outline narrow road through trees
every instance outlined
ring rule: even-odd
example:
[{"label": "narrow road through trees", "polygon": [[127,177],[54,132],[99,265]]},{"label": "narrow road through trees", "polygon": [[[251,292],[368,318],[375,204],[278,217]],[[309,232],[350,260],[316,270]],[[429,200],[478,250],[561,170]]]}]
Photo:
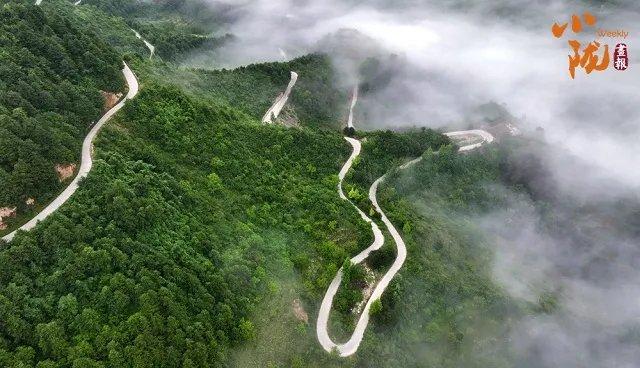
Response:
[{"label": "narrow road through trees", "polygon": [[485,143],[492,143],[494,139],[493,135],[483,130],[476,129],[476,130],[457,131],[445,133],[443,134],[449,137],[454,137],[466,139],[476,136],[482,139],[480,142],[473,144],[465,145],[460,147],[459,151],[467,151],[472,150],[479,147]]},{"label": "narrow road through trees", "polygon": [[98,132],[109,119],[118,111],[123,107],[126,101],[133,98],[137,95],[139,88],[138,82],[134,74],[126,63],[124,63],[123,73],[129,88],[127,95],[117,104],[105,113],[100,119],[89,131],[83,142],[81,156],[81,162],[80,167],[76,176],[73,180],[58,197],[55,198],[52,202],[33,218],[18,229],[1,238],[9,243],[13,238],[18,230],[28,231],[36,226],[38,222],[43,220],[53,213],[69,199],[75,192],[81,179],[85,178],[91,169],[92,165],[92,158],[93,142]]},{"label": "narrow road through trees", "polygon": [[145,45],[150,51],[150,59],[153,58],[153,57],[155,53],[155,46],[153,45],[141,36],[141,34],[137,31],[132,29],[132,30],[137,38],[143,41]]},{"label": "narrow road through trees", "polygon": [[[342,267],[337,273],[327,289],[319,310],[316,326],[318,341],[325,350],[329,352],[335,349],[340,356],[345,357],[354,354],[358,349],[368,325],[371,305],[380,298],[405,261],[407,255],[406,246],[398,231],[387,217],[377,201],[377,190],[379,186],[386,178],[386,173],[372,184],[369,191],[369,198],[375,209],[380,215],[383,223],[396,244],[397,250],[396,258],[389,269],[378,282],[361,313],[353,333],[347,342],[340,344],[335,342],[329,337],[328,328],[329,317],[335,295],[342,281]],[[378,226],[344,195],[342,187],[344,178],[351,167],[354,161],[361,151],[361,142],[354,138],[344,137],[353,147],[352,154],[339,172],[338,195],[349,202],[366,222],[370,223],[374,234],[374,242],[367,248],[351,259],[352,263],[357,264],[365,260],[371,252],[380,248],[384,243],[384,237]],[[479,147],[485,143],[491,143],[494,139],[491,134],[483,130],[471,130],[447,133],[443,134],[453,137],[463,137],[476,136],[482,138],[481,142],[460,147],[460,151],[467,151]],[[353,129],[353,110],[357,102],[358,94],[357,86],[353,91],[348,122],[348,127]],[[420,161],[423,157],[419,157],[400,166],[400,170],[405,169]]]},{"label": "narrow road through trees", "polygon": [[352,97],[349,112],[347,123],[347,127],[350,128],[354,128],[353,122],[354,114],[354,110],[358,100],[358,96],[359,88],[357,84],[353,89],[352,92]]},{"label": "narrow road through trees", "polygon": [[[317,336],[320,343],[326,351],[330,351],[335,348],[341,356],[347,356],[356,352],[362,339],[365,329],[368,324],[370,303],[368,302],[364,309],[356,326],[356,328],[350,339],[345,344],[337,344],[332,341],[328,333],[328,321],[333,302],[334,297],[342,281],[342,269],[340,269],[329,286],[321,304],[316,325],[317,329]],[[374,236],[374,241],[370,246],[351,259],[352,263],[357,264],[366,259],[372,251],[379,249],[384,243],[384,237],[381,231],[375,222],[371,220],[368,216],[346,197],[342,188],[342,183],[354,160],[360,154],[361,148],[361,142],[355,139],[347,137],[344,138],[352,145],[353,150],[351,155],[340,171],[339,176],[338,192],[340,197],[349,202],[366,222],[370,223]]]},{"label": "narrow road through trees", "polygon": [[271,124],[279,115],[281,111],[284,107],[295,84],[298,78],[298,73],[291,71],[291,76],[290,81],[285,91],[277,97],[273,104],[267,111],[263,117],[262,120],[263,123]]}]

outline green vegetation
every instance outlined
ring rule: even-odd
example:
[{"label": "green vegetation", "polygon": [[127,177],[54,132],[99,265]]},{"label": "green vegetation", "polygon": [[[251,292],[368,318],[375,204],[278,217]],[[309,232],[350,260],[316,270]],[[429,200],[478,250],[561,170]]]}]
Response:
[{"label": "green vegetation", "polygon": [[[417,364],[444,367],[492,367],[509,366],[511,355],[501,344],[490,349],[496,339],[506,338],[510,326],[508,319],[520,314],[520,307],[508,298],[493,282],[489,272],[491,253],[482,245],[485,238],[467,219],[504,205],[499,194],[486,185],[498,181],[500,176],[498,155],[492,151],[481,154],[459,155],[450,146],[440,149],[438,154],[426,153],[420,162],[409,168],[392,175],[380,189],[379,200],[387,215],[397,228],[412,231],[402,231],[409,255],[404,266],[382,297],[381,303],[384,307],[375,315],[373,329],[365,339],[359,353],[364,363],[368,357],[376,356],[379,367],[413,366]],[[380,344],[388,345],[384,352],[379,351]]]},{"label": "green vegetation", "polygon": [[389,130],[361,133],[363,142],[361,155],[355,164],[348,180],[363,188],[368,192],[368,187],[378,178],[386,173],[391,169],[409,160],[420,156],[429,149],[436,151],[441,147],[450,143],[449,138],[431,129],[422,128],[409,130],[402,132],[394,132]]},{"label": "green vegetation", "polygon": [[68,1],[54,0],[43,0],[47,2],[40,7],[47,12],[54,8],[57,13],[64,14],[77,26],[89,29],[104,41],[114,48],[121,55],[137,56],[141,58],[149,58],[149,51],[145,46],[142,40],[138,39],[125,19],[113,15],[83,1],[82,6],[70,6]]},{"label": "green vegetation", "polygon": [[132,0],[84,0],[80,8],[86,8],[90,10],[79,10],[80,13],[109,14],[114,20],[123,19],[128,28],[136,29],[146,39],[156,47],[157,55],[166,61],[178,61],[187,56],[189,52],[199,49],[210,50],[219,46],[224,39],[224,34],[220,37],[211,37],[210,35],[215,29],[210,26],[219,22],[203,1],[193,0],[147,2]]},{"label": "green vegetation", "polygon": [[155,0],[151,2],[147,2],[134,0],[83,0],[82,5],[90,5],[100,9],[110,14],[127,19],[137,19],[160,20],[165,21],[171,19],[180,19],[202,28],[209,28],[225,20],[220,15],[211,10],[206,1],[200,0]]},{"label": "green vegetation", "polygon": [[[238,366],[261,366],[259,358],[267,356],[274,366],[299,364],[304,367],[368,367],[373,362],[380,367],[417,366],[424,364],[443,367],[493,367],[510,366],[515,359],[507,344],[495,343],[507,339],[514,320],[526,313],[537,313],[539,307],[521,305],[511,299],[494,283],[490,271],[491,253],[485,245],[486,239],[470,219],[506,205],[502,193],[487,185],[500,181],[503,153],[492,150],[469,155],[458,155],[452,146],[441,147],[438,154],[429,153],[426,145],[427,152],[421,161],[411,168],[392,173],[379,190],[379,201],[392,222],[400,229],[408,247],[408,257],[404,266],[372,310],[372,322],[357,354],[347,359],[341,359],[317,352],[314,331],[296,321],[276,321],[277,317],[265,318],[258,325],[269,337],[252,343],[234,355]],[[349,180],[366,185],[384,173],[384,166],[406,162],[413,152],[398,148],[380,149],[391,142],[407,142],[412,135],[429,133],[419,131],[410,133],[374,133],[367,137],[361,160],[356,166]],[[336,296],[329,331],[342,342],[350,333],[354,319],[349,308],[361,299],[361,287],[354,287],[351,276],[345,278]],[[375,259],[379,251],[373,253],[367,263],[382,263],[377,273],[384,273],[395,256],[395,246],[387,234],[385,262]],[[270,308],[286,314],[286,305],[271,302]],[[353,295],[354,299],[341,312],[340,299],[346,301]],[[279,349],[270,344],[272,338],[287,348]],[[355,269],[350,263],[342,266],[349,270]],[[372,156],[370,152],[380,152],[382,157]]]},{"label": "green vegetation", "polygon": [[[23,206],[26,196],[36,196],[39,201],[59,189],[52,164],[77,160],[80,142],[89,122],[96,119],[102,103],[97,90],[123,90],[119,69],[121,56],[131,60],[144,88],[97,137],[95,166],[72,199],[33,231],[19,234],[12,243],[0,246],[0,365],[10,367],[198,367],[221,366],[254,367],[505,367],[513,365],[513,353],[503,344],[516,317],[529,313],[551,313],[558,305],[557,294],[543,294],[536,306],[520,305],[506,296],[489,275],[491,255],[483,235],[470,219],[508,205],[493,184],[503,181],[519,190],[527,189],[528,178],[513,170],[510,152],[491,149],[468,155],[457,154],[449,139],[430,129],[358,133],[364,148],[345,181],[345,193],[375,219],[366,195],[373,181],[387,172],[392,172],[379,189],[379,202],[408,244],[408,260],[382,297],[371,305],[372,320],[357,356],[345,359],[324,352],[316,341],[315,319],[320,301],[340,266],[345,268],[343,283],[336,297],[330,329],[332,336],[351,334],[354,305],[360,301],[367,274],[363,265],[352,265],[348,259],[372,243],[371,227],[336,193],[337,173],[351,152],[338,130],[347,108],[347,94],[335,87],[335,72],[327,56],[310,54],[287,63],[267,63],[230,70],[177,69],[174,62],[205,43],[198,35],[211,33],[194,14],[198,1],[141,2],[130,0],[85,0],[79,8],[55,0],[38,8],[13,1],[3,5],[0,41],[2,106],[0,110],[1,183],[5,185],[6,204]],[[258,120],[288,82],[291,69],[301,74],[288,111],[300,121],[298,129],[261,125]],[[397,252],[387,233],[386,244],[366,261],[377,276],[385,272]],[[362,71],[370,83],[362,91],[384,84],[387,72],[370,60]],[[147,61],[147,50],[128,27],[136,27],[158,48],[162,60]],[[397,171],[399,165],[423,154],[423,160],[407,170]]]},{"label": "green vegetation", "polygon": [[210,32],[195,24],[188,18],[169,12],[165,9],[145,2],[135,1],[98,1],[84,0],[80,6],[70,6],[67,0],[49,0],[40,8],[62,14],[76,25],[90,30],[99,35],[102,39],[122,54],[144,58],[149,58],[149,51],[142,40],[135,36],[134,29],[155,46],[155,55],[167,62],[173,62],[178,61],[189,52],[199,48],[213,49],[219,46],[225,38],[209,37]]},{"label": "green vegetation", "polygon": [[357,303],[362,300],[362,290],[367,285],[366,278],[366,270],[362,264],[354,264],[347,258],[342,265],[342,271],[343,271],[341,284],[334,298],[334,309],[338,312],[346,315],[350,315]]},{"label": "green vegetation", "polygon": [[121,62],[119,56],[93,33],[81,27],[64,15],[18,1],[7,1],[0,9],[0,127],[0,187],[4,188],[0,194],[0,206],[17,207],[20,214],[31,209],[25,202],[31,197],[38,203],[45,202],[62,187],[56,175],[55,165],[77,162],[82,140],[91,123],[99,117],[103,103],[99,90],[116,92],[124,90],[124,81],[120,72]]},{"label": "green vegetation", "polygon": [[382,303],[380,299],[375,299],[371,304],[371,306],[369,312],[371,316],[375,318],[381,314],[383,309]]},{"label": "green vegetation", "polygon": [[255,64],[231,70],[176,69],[170,65],[159,66],[149,71],[151,78],[178,85],[197,95],[215,99],[221,103],[226,103],[256,118],[261,118],[279,94],[283,92],[290,79],[290,71],[296,71],[300,77],[292,92],[287,108],[292,110],[300,124],[312,127],[330,127],[338,130],[346,113],[347,101],[346,93],[335,87],[335,72],[327,55],[312,54],[298,58],[286,63],[271,63]]},{"label": "green vegetation", "polygon": [[[345,202],[336,197],[337,173],[350,151],[338,132],[263,126],[242,112],[249,109],[225,107],[226,99],[189,88],[190,96],[172,87],[155,85],[153,72],[169,64],[144,61],[146,52],[123,20],[89,4],[73,8],[53,0],[35,11],[68,19],[67,30],[100,31],[98,39],[86,42],[93,45],[112,44],[120,53],[133,54],[132,64],[142,83],[142,93],[98,136],[94,169],[70,201],[32,232],[19,234],[12,243],[0,249],[2,262],[0,296],[3,303],[0,332],[0,366],[179,366],[212,366],[230,360],[231,346],[259,343],[266,332],[258,306],[283,302],[291,315],[291,300],[301,298],[310,316],[343,260],[371,242],[370,229]],[[326,58],[312,55],[287,65],[271,65],[287,71],[282,83],[269,81],[275,93],[263,94],[269,103],[286,84],[290,67],[318,77],[300,85],[300,92],[324,93],[321,89],[332,84],[332,70]],[[300,116],[317,116],[317,126],[331,110],[324,105],[315,105],[314,96],[302,93],[298,99]],[[311,348],[318,361],[329,359],[313,340],[314,329],[295,330],[304,335],[303,349]],[[283,270],[295,276],[289,284],[279,281]],[[287,292],[274,298],[274,290],[288,286]],[[339,94],[324,94],[337,103]],[[139,46],[125,46],[130,40]],[[296,361],[308,358],[300,353]],[[251,95],[243,97],[248,105]],[[251,66],[254,71],[265,66]],[[121,81],[119,76],[108,81]]]},{"label": "green vegetation", "polygon": [[[5,303],[3,319],[11,322],[1,327],[3,365],[26,359],[25,363],[48,360],[62,366],[88,362],[112,365],[171,366],[187,364],[206,366],[224,361],[229,346],[251,338],[256,332],[247,316],[266,292],[268,276],[264,269],[271,255],[291,259],[302,276],[305,300],[318,300],[346,256],[370,242],[368,228],[336,194],[337,173],[349,150],[338,133],[263,126],[233,109],[191,99],[175,88],[147,85],[133,102],[129,103],[117,125],[112,122],[97,143],[98,157],[94,170],[73,199],[34,231],[18,235],[14,241],[0,250],[2,262],[0,297]],[[277,249],[271,240],[274,235],[285,238]]]},{"label": "green vegetation", "polygon": [[389,239],[391,241],[385,241],[385,244],[379,249],[371,253],[367,259],[367,263],[371,268],[373,270],[379,273],[384,273],[393,262],[395,260],[397,252],[396,247],[393,241]]},{"label": "green vegetation", "polygon": [[354,162],[351,170],[345,179],[345,188],[354,202],[366,212],[375,217],[375,213],[369,203],[367,194],[372,183],[390,170],[410,160],[420,156],[428,150],[436,151],[442,146],[450,143],[449,138],[433,130],[422,128],[399,133],[388,130],[384,131],[362,132],[358,133],[362,141],[362,153]]}]

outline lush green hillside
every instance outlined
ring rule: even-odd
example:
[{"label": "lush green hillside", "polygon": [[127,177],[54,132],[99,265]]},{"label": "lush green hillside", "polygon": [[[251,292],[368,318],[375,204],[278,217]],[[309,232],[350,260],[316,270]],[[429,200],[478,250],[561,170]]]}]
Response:
[{"label": "lush green hillside", "polygon": [[299,73],[299,79],[293,90],[286,109],[291,109],[299,124],[314,127],[329,127],[338,130],[345,120],[348,100],[346,91],[337,88],[336,72],[327,55],[311,54],[288,62],[255,64],[230,70],[178,69],[169,64],[157,65],[149,71],[151,78],[163,80],[169,83],[176,84],[198,95],[216,99],[222,103],[227,103],[243,111],[257,119],[261,118],[279,94],[283,92],[290,79],[290,70]]},{"label": "lush green hillside", "polygon": [[0,206],[17,207],[20,214],[31,210],[25,201],[32,197],[38,205],[44,203],[62,187],[56,175],[55,165],[78,162],[82,139],[91,123],[100,116],[103,103],[99,90],[116,92],[124,90],[124,82],[120,71],[122,64],[118,55],[96,35],[62,14],[18,1],[4,2],[0,10],[0,107],[0,187],[4,188],[0,194]]},{"label": "lush green hillside", "polygon": [[45,8],[53,8],[95,31],[103,40],[111,45],[126,58],[144,59],[150,56],[142,41],[136,38],[132,29],[136,29],[156,47],[156,53],[160,58],[136,65],[136,74],[143,79],[156,80],[180,86],[186,91],[196,95],[228,104],[260,119],[278,95],[285,89],[290,77],[290,71],[297,71],[300,76],[285,111],[297,125],[321,127],[341,128],[346,117],[348,101],[347,91],[337,87],[338,83],[336,70],[327,56],[315,54],[304,56],[285,63],[270,63],[254,64],[233,69],[210,70],[198,68],[177,67],[176,63],[186,56],[204,50],[208,52],[222,44],[234,35],[220,34],[210,27],[225,23],[220,14],[213,14],[197,0],[156,5],[131,0],[115,1],[83,1],[82,6],[69,6],[65,0],[51,0]]},{"label": "lush green hillside", "polygon": [[[200,38],[216,15],[201,11],[199,1],[84,0],[80,7],[61,0],[52,0],[40,7],[17,1],[3,3],[0,30],[0,181],[3,204],[23,206],[29,196],[41,202],[60,189],[52,165],[77,160],[81,139],[102,105],[98,90],[122,90],[121,58],[129,60],[141,83],[141,91],[104,129],[96,140],[94,169],[68,203],[29,233],[21,233],[9,244],[0,244],[0,366],[13,367],[418,367],[505,367],[523,366],[508,342],[513,326],[521,317],[549,313],[557,304],[553,294],[533,303],[517,302],[497,285],[492,274],[492,237],[478,226],[478,219],[497,210],[510,209],[509,192],[527,197],[544,216],[540,227],[561,237],[579,212],[588,211],[616,224],[613,230],[637,237],[637,207],[631,202],[609,207],[571,206],[551,194],[556,190],[535,179],[545,176],[535,155],[522,154],[522,147],[540,143],[515,140],[465,155],[458,154],[448,138],[432,130],[357,132],[363,148],[345,182],[345,193],[379,223],[366,195],[372,182],[385,173],[392,172],[379,189],[379,202],[408,245],[407,261],[378,304],[358,354],[345,359],[323,351],[316,339],[315,320],[324,292],[340,266],[372,242],[371,229],[337,193],[337,174],[352,150],[340,132],[348,104],[347,91],[336,87],[336,73],[327,55],[309,55],[284,63],[255,64],[231,70],[208,70],[177,67],[180,58],[213,40]],[[364,271],[360,266],[349,269],[345,284],[336,297],[329,328],[332,338],[349,336],[355,317],[350,310],[361,297]],[[301,74],[286,111],[298,121],[297,128],[260,124],[260,118],[288,82],[291,69]],[[379,279],[395,257],[395,246],[386,232],[387,244],[368,259],[366,265]],[[160,58],[154,60],[129,28],[136,28],[158,48]],[[384,84],[386,74],[373,72],[362,91]],[[422,162],[396,173],[398,165],[424,154]],[[595,247],[588,239],[602,229],[591,229],[578,242]]]},{"label": "lush green hillside", "polygon": [[213,49],[223,42],[224,36],[210,36],[211,30],[205,29],[191,18],[145,2],[135,1],[97,1],[85,0],[78,6],[71,6],[68,0],[48,0],[40,6],[47,11],[62,14],[77,26],[91,30],[120,53],[132,57],[148,58],[151,54],[142,40],[136,37],[134,29],[138,31],[142,37],[155,46],[155,55],[168,63],[177,61],[199,48]]},{"label": "lush green hillside", "polygon": [[147,85],[136,100],[125,107],[125,114],[99,137],[97,165],[78,193],[64,207],[35,230],[21,235],[0,250],[2,262],[0,297],[4,302],[2,319],[10,322],[0,327],[3,365],[49,360],[60,365],[106,363],[112,366],[176,366],[188,361],[199,367],[223,362],[229,348],[255,334],[248,314],[266,294],[271,276],[267,271],[272,261],[294,263],[302,279],[299,297],[317,301],[344,258],[370,241],[367,228],[336,195],[337,172],[349,149],[338,133],[263,126],[233,109],[193,100],[176,89]]},{"label": "lush green hillside", "polygon": [[[383,362],[389,366],[398,356],[404,336],[380,334],[370,327],[360,354],[344,361],[324,352],[316,341],[314,321],[324,291],[343,261],[371,243],[371,230],[336,192],[337,172],[351,151],[338,130],[348,104],[346,92],[334,88],[334,71],[327,57],[313,54],[287,63],[271,63],[219,71],[179,69],[164,61],[146,61],[146,51],[127,29],[130,18],[102,17],[108,9],[87,6],[69,8],[55,2],[42,9],[74,18],[74,27],[87,23],[119,51],[139,56],[131,60],[143,86],[140,95],[98,136],[95,168],[71,201],[32,232],[21,235],[1,250],[0,292],[6,324],[0,327],[0,361],[7,366],[46,364],[53,366],[206,366],[228,364],[232,366],[364,366],[381,356],[373,342],[389,338],[393,341]],[[363,195],[373,180],[406,159],[448,143],[447,139],[430,130],[400,133],[376,132],[364,134],[363,153],[348,180],[347,189],[364,210],[370,207]],[[301,127],[294,129],[259,124],[260,117],[287,83],[290,69],[301,74],[290,101]],[[402,317],[390,318],[391,311],[403,310],[404,302],[417,300],[416,294],[400,295],[402,282],[385,296],[378,319],[394,332]],[[420,258],[409,270],[411,276],[445,267],[447,262],[480,262],[474,252],[456,251],[443,259],[428,259],[430,269],[424,270],[426,259]],[[487,296],[488,280],[469,281],[474,272],[465,269],[453,273],[461,285],[471,283],[463,297]],[[432,302],[438,330],[443,335],[457,327],[443,316],[450,300],[443,296]],[[395,210],[396,197],[389,205],[394,216],[411,216],[416,222],[401,227],[431,237],[412,209]],[[390,241],[383,250],[373,255],[372,266],[379,276],[395,254]],[[347,306],[334,314],[332,324],[338,333],[349,333],[351,319]],[[438,229],[440,235],[454,244],[464,233]],[[434,284],[452,276],[444,272],[432,275]],[[295,313],[295,299],[307,318]]]},{"label": "lush green hillside", "polygon": [[136,56],[142,58],[149,58],[149,52],[142,40],[137,39],[126,19],[107,12],[90,4],[82,4],[82,6],[70,6],[69,1],[61,0],[44,0],[41,6],[42,9],[59,13],[64,15],[77,26],[87,28],[94,32],[104,42],[108,44],[116,50],[120,55]]},{"label": "lush green hillside", "polygon": [[223,40],[225,35],[211,36],[217,31],[217,27],[222,21],[209,9],[204,1],[194,0],[145,2],[133,0],[83,0],[82,5],[73,10],[85,14],[92,13],[91,19],[97,19],[100,14],[115,18],[124,20],[128,28],[136,29],[150,42],[156,47],[157,55],[168,61],[177,61],[187,56],[189,52],[193,52],[199,48],[209,50],[218,47]]},{"label": "lush green hillside", "polygon": [[512,301],[494,282],[490,272],[492,253],[486,245],[487,237],[470,219],[506,205],[502,192],[493,188],[500,179],[499,156],[493,151],[482,154],[458,155],[448,146],[440,150],[438,154],[426,153],[420,163],[391,176],[381,188],[379,199],[389,218],[402,233],[409,255],[404,266],[382,299],[382,312],[374,318],[374,324],[359,353],[363,361],[357,366],[367,366],[366,362],[375,356],[380,367],[389,367],[423,365],[445,367],[495,367],[510,366],[511,354],[502,343],[494,345],[495,341],[507,338],[510,326],[509,321],[522,313],[520,306]]},{"label": "lush green hillside", "polygon": [[[315,335],[309,340],[304,339],[314,327],[307,327],[294,320],[283,320],[274,311],[258,317],[258,337],[236,351],[233,362],[238,366],[260,367],[269,362],[274,366],[317,367],[396,367],[428,365],[442,367],[509,367],[519,360],[506,342],[514,325],[523,315],[534,315],[546,310],[544,299],[540,304],[524,304],[513,299],[495,284],[491,271],[493,256],[488,235],[476,225],[475,219],[498,209],[509,208],[508,195],[500,186],[504,163],[512,153],[492,149],[468,155],[457,154],[452,146],[441,147],[437,155],[426,147],[423,160],[411,168],[392,173],[379,190],[379,201],[390,219],[401,232],[408,248],[406,263],[383,296],[380,305],[381,310],[375,314],[357,354],[346,359],[316,352]],[[406,161],[413,153],[410,142],[447,142],[443,137],[430,141],[428,131],[400,133],[388,132],[371,134],[363,145],[362,160],[357,162],[349,179],[353,188],[358,188],[361,182],[367,186],[389,167]],[[380,278],[395,256],[395,246],[386,233],[387,243],[382,250],[374,252],[366,262]],[[350,335],[352,314],[341,312],[336,298],[330,331],[334,334]],[[267,304],[272,311],[284,310],[289,302],[284,297],[275,297]],[[296,278],[283,272],[280,277],[288,285],[293,285]],[[370,204],[364,199],[359,202],[363,210],[368,210]],[[389,147],[390,142],[402,142],[406,144]]]}]

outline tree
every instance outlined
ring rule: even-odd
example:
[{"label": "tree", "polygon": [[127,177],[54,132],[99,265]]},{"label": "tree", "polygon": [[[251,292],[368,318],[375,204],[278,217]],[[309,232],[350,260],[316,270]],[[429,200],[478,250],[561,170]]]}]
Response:
[{"label": "tree", "polygon": [[374,300],[371,305],[369,311],[369,315],[375,319],[376,317],[382,313],[383,306],[381,301],[378,297],[378,299]]},{"label": "tree", "polygon": [[36,333],[38,341],[38,346],[45,356],[54,359],[58,359],[64,357],[67,351],[68,345],[65,332],[62,326],[57,321],[53,321],[48,323],[41,323],[36,326]]},{"label": "tree", "polygon": [[76,297],[72,294],[68,294],[61,297],[58,302],[58,312],[57,314],[58,318],[68,323],[72,322],[73,319],[76,315],[78,311],[78,303]]}]

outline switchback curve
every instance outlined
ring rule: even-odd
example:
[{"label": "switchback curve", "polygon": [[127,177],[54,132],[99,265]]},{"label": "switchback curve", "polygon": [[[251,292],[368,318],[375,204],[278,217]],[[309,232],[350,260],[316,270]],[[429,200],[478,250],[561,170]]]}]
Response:
[{"label": "switchback curve", "polygon": [[[381,208],[377,200],[377,188],[385,180],[387,173],[376,180],[371,186],[369,192],[369,198],[375,209],[380,215],[382,221],[393,238],[397,248],[396,258],[389,269],[378,282],[361,313],[353,333],[347,342],[341,344],[333,342],[328,333],[328,321],[334,297],[342,281],[342,267],[337,273],[327,289],[319,310],[316,324],[317,338],[323,348],[329,352],[335,349],[340,356],[345,357],[354,354],[358,349],[369,321],[369,316],[371,305],[380,298],[405,261],[407,256],[406,245],[400,234]],[[371,252],[380,248],[384,243],[384,237],[377,225],[346,197],[343,192],[342,185],[344,178],[351,167],[355,159],[361,152],[361,141],[348,137],[344,137],[353,147],[352,153],[339,172],[338,191],[340,198],[348,201],[358,212],[365,221],[371,224],[374,235],[374,243],[350,260],[353,264],[357,264],[365,260]],[[494,137],[489,133],[483,130],[470,130],[445,133],[444,134],[451,137],[472,135],[479,136],[482,140],[481,142],[460,147],[459,151],[468,151],[479,147],[485,143],[490,143],[494,141]],[[354,89],[350,111],[349,126],[354,127],[351,115],[357,99],[357,89]],[[423,157],[419,157],[400,166],[398,170],[403,170],[420,161]]]}]

